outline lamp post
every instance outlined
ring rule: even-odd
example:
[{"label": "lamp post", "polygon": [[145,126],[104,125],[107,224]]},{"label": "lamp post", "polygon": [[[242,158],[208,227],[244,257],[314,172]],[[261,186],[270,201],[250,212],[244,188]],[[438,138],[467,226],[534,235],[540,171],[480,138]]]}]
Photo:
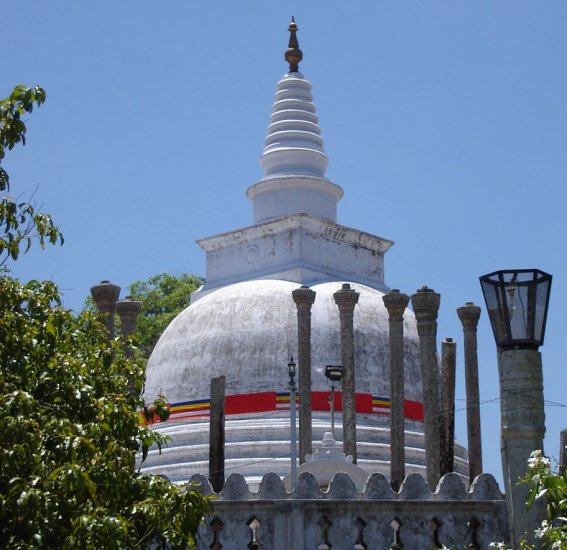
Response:
[{"label": "lamp post", "polygon": [[330,400],[331,422],[331,433],[335,439],[335,383],[341,384],[340,383],[342,376],[342,365],[326,365],[325,371],[325,375],[329,381],[331,385]]},{"label": "lamp post", "polygon": [[291,450],[291,487],[293,491],[295,485],[297,469],[296,457],[297,457],[296,426],[296,398],[295,400],[296,392],[296,386],[295,382],[296,370],[296,365],[292,355],[287,365],[288,369],[290,394],[290,428]]},{"label": "lamp post", "polygon": [[501,446],[503,470],[512,547],[517,547],[520,538],[526,533],[529,541],[533,542],[533,532],[545,517],[545,506],[536,504],[527,512],[525,504],[528,489],[527,485],[517,485],[518,481],[527,471],[527,462],[531,452],[537,449],[543,450],[543,441],[545,430],[542,365],[538,348],[543,344],[552,276],[534,268],[498,271],[479,277],[498,351],[498,363],[500,383],[501,421]]}]

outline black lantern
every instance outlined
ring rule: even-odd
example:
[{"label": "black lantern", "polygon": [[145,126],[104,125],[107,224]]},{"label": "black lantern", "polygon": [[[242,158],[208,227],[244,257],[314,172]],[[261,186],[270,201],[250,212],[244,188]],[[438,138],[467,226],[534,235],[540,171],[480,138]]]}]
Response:
[{"label": "black lantern", "polygon": [[325,376],[332,382],[340,382],[342,377],[342,365],[326,365],[325,370]]},{"label": "black lantern", "polygon": [[501,349],[537,349],[543,344],[552,276],[539,270],[527,269],[498,271],[479,277],[497,346]]},{"label": "black lantern", "polygon": [[288,363],[288,374],[291,380],[293,380],[296,374],[296,364],[293,358],[293,356],[291,356],[290,360]]}]

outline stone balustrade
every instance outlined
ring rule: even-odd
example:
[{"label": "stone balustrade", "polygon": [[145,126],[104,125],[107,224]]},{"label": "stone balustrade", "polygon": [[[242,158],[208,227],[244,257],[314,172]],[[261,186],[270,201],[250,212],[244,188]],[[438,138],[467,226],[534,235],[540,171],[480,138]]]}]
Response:
[{"label": "stone balustrade", "polygon": [[312,474],[303,474],[298,477],[294,491],[288,493],[278,475],[272,473],[264,476],[257,492],[252,492],[241,474],[230,474],[220,494],[214,493],[208,480],[202,475],[193,476],[192,481],[203,494],[213,495],[214,514],[206,518],[198,533],[198,548],[227,550],[247,548],[280,549],[390,549],[430,549],[444,545],[448,547],[486,549],[492,541],[508,541],[508,529],[505,499],[493,477],[487,474],[479,475],[468,490],[459,475],[452,473],[445,475],[440,481],[435,492],[431,492],[425,480],[418,473],[406,476],[398,492],[393,491],[386,477],[381,474],[374,474],[369,477],[363,492],[358,492],[349,476],[340,473],[335,476],[326,490],[321,489]]}]

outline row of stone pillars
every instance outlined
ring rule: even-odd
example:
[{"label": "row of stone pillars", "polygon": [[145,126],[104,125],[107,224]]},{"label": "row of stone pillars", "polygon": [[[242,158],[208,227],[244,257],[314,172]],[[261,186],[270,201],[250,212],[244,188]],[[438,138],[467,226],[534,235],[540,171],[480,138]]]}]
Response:
[{"label": "row of stone pillars", "polygon": [[[355,376],[354,332],[353,324],[354,309],[360,295],[346,282],[339,291],[334,293],[335,302],[339,309],[342,370],[343,420],[343,450],[346,455],[351,455],[355,464],[357,459],[356,443]],[[315,300],[316,293],[306,286],[302,286],[291,293],[297,308],[298,326],[299,401],[299,457],[300,463],[305,463],[305,455],[312,452],[311,361],[311,308]],[[289,406],[296,406],[292,402]]]},{"label": "row of stone pillars", "polygon": [[[437,356],[437,317],[441,296],[425,286],[411,296],[411,301],[415,314],[419,339],[425,431],[425,447],[427,480],[431,488],[436,487],[441,476],[453,470],[454,462],[454,405],[456,358],[456,343],[449,337],[442,344],[441,370]],[[391,481],[394,488],[398,489],[405,476],[404,358],[403,335],[403,316],[410,299],[408,295],[393,290],[382,298],[389,314],[390,392]],[[467,423],[469,458],[469,478],[471,482],[482,472],[482,461],[476,331],[481,308],[468,301],[465,306],[456,309],[464,330],[465,371],[467,403]]]},{"label": "row of stone pillars", "polygon": [[121,288],[105,280],[91,288],[91,295],[96,305],[99,314],[108,331],[109,339],[115,339],[115,314],[119,314],[121,335],[125,338],[136,331],[137,318],[141,308],[141,303],[129,296],[122,300],[118,300]]},{"label": "row of stone pillars", "polygon": [[[441,296],[425,286],[411,296],[419,338],[425,429],[425,443],[427,478],[430,487],[436,487],[441,476],[454,470],[454,405],[456,358],[456,343],[449,337],[442,344],[442,361],[440,370],[437,353],[437,317]],[[403,315],[411,297],[394,290],[382,297],[389,316],[391,477],[393,488],[398,489],[405,476],[405,427],[404,352]],[[463,326],[467,407],[467,427],[469,454],[469,478],[471,482],[482,472],[482,459],[476,330],[480,314],[480,307],[469,302],[456,310]],[[343,449],[346,455],[351,455],[356,464],[355,359],[353,317],[359,294],[346,283],[333,296],[339,309],[340,325],[341,357],[343,366],[342,390],[343,400]],[[305,462],[305,455],[312,452],[311,361],[311,309],[317,293],[303,285],[291,293],[297,308],[298,326],[299,399],[299,463]]]}]

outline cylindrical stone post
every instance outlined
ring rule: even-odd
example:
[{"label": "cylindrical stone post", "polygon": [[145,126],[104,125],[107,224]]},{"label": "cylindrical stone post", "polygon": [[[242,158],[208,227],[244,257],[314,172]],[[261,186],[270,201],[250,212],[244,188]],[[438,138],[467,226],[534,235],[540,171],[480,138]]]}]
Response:
[{"label": "cylindrical stone post", "polygon": [[545,502],[538,502],[527,511],[526,500],[529,484],[518,484],[519,479],[524,476],[528,468],[528,460],[532,451],[539,449],[543,451],[543,443],[545,432],[545,420],[542,366],[540,353],[532,349],[513,349],[500,352],[498,361],[500,382],[502,455],[503,471],[509,522],[511,529],[511,547],[516,549],[522,536],[526,535],[530,543],[534,543],[533,532],[546,517]]},{"label": "cylindrical stone post", "polygon": [[344,283],[341,290],[334,293],[334,299],[339,309],[340,323],[341,356],[343,365],[342,378],[342,406],[343,428],[343,449],[345,454],[353,456],[353,462],[357,463],[355,394],[356,390],[355,377],[354,322],[354,309],[360,294],[351,288],[350,284]]},{"label": "cylindrical stone post", "polygon": [[390,372],[390,448],[391,484],[393,489],[398,491],[405,477],[405,415],[404,411],[405,399],[404,376],[404,352],[403,329],[403,316],[409,301],[409,296],[396,289],[383,296],[383,302],[389,313],[389,350]]},{"label": "cylindrical stone post", "polygon": [[120,287],[111,283],[104,279],[99,285],[95,285],[90,289],[92,297],[96,305],[102,321],[105,324],[109,334],[109,339],[115,339],[115,331],[114,318],[116,302],[120,293]]},{"label": "cylindrical stone post", "polygon": [[477,327],[481,312],[481,308],[468,301],[464,306],[457,309],[458,316],[462,323],[464,336],[465,381],[466,385],[467,413],[468,455],[469,467],[469,479],[471,483],[483,472],[482,459],[481,426],[477,346]]},{"label": "cylindrical stone post", "polygon": [[141,308],[141,303],[130,296],[128,296],[123,300],[116,302],[116,312],[120,319],[120,330],[123,337],[126,338],[132,333],[136,332],[137,322],[137,318]]},{"label": "cylindrical stone post", "polygon": [[440,451],[442,427],[440,408],[440,380],[436,346],[437,330],[437,317],[440,301],[440,295],[432,290],[424,286],[412,295],[411,299],[417,323],[420,351],[420,360],[425,423],[425,443],[427,479],[431,491],[435,491],[440,478]]},{"label": "cylindrical stone post", "polygon": [[442,343],[441,382],[441,401],[443,424],[443,431],[441,453],[441,476],[454,471],[454,428],[455,406],[455,387],[456,365],[456,344],[452,338],[446,338]]},{"label": "cylindrical stone post", "polygon": [[211,379],[210,406],[210,431],[209,454],[209,478],[214,491],[218,493],[222,490],[224,484],[225,468],[225,376],[220,376]]},{"label": "cylindrical stone post", "polygon": [[559,464],[559,471],[562,476],[567,470],[567,429],[560,432],[560,441]]},{"label": "cylindrical stone post", "polygon": [[299,402],[299,458],[300,464],[305,463],[305,454],[312,454],[312,416],[311,393],[312,386],[311,375],[312,360],[311,355],[311,307],[315,299],[316,293],[304,285],[292,292],[293,299],[297,307],[298,329],[298,372]]}]

